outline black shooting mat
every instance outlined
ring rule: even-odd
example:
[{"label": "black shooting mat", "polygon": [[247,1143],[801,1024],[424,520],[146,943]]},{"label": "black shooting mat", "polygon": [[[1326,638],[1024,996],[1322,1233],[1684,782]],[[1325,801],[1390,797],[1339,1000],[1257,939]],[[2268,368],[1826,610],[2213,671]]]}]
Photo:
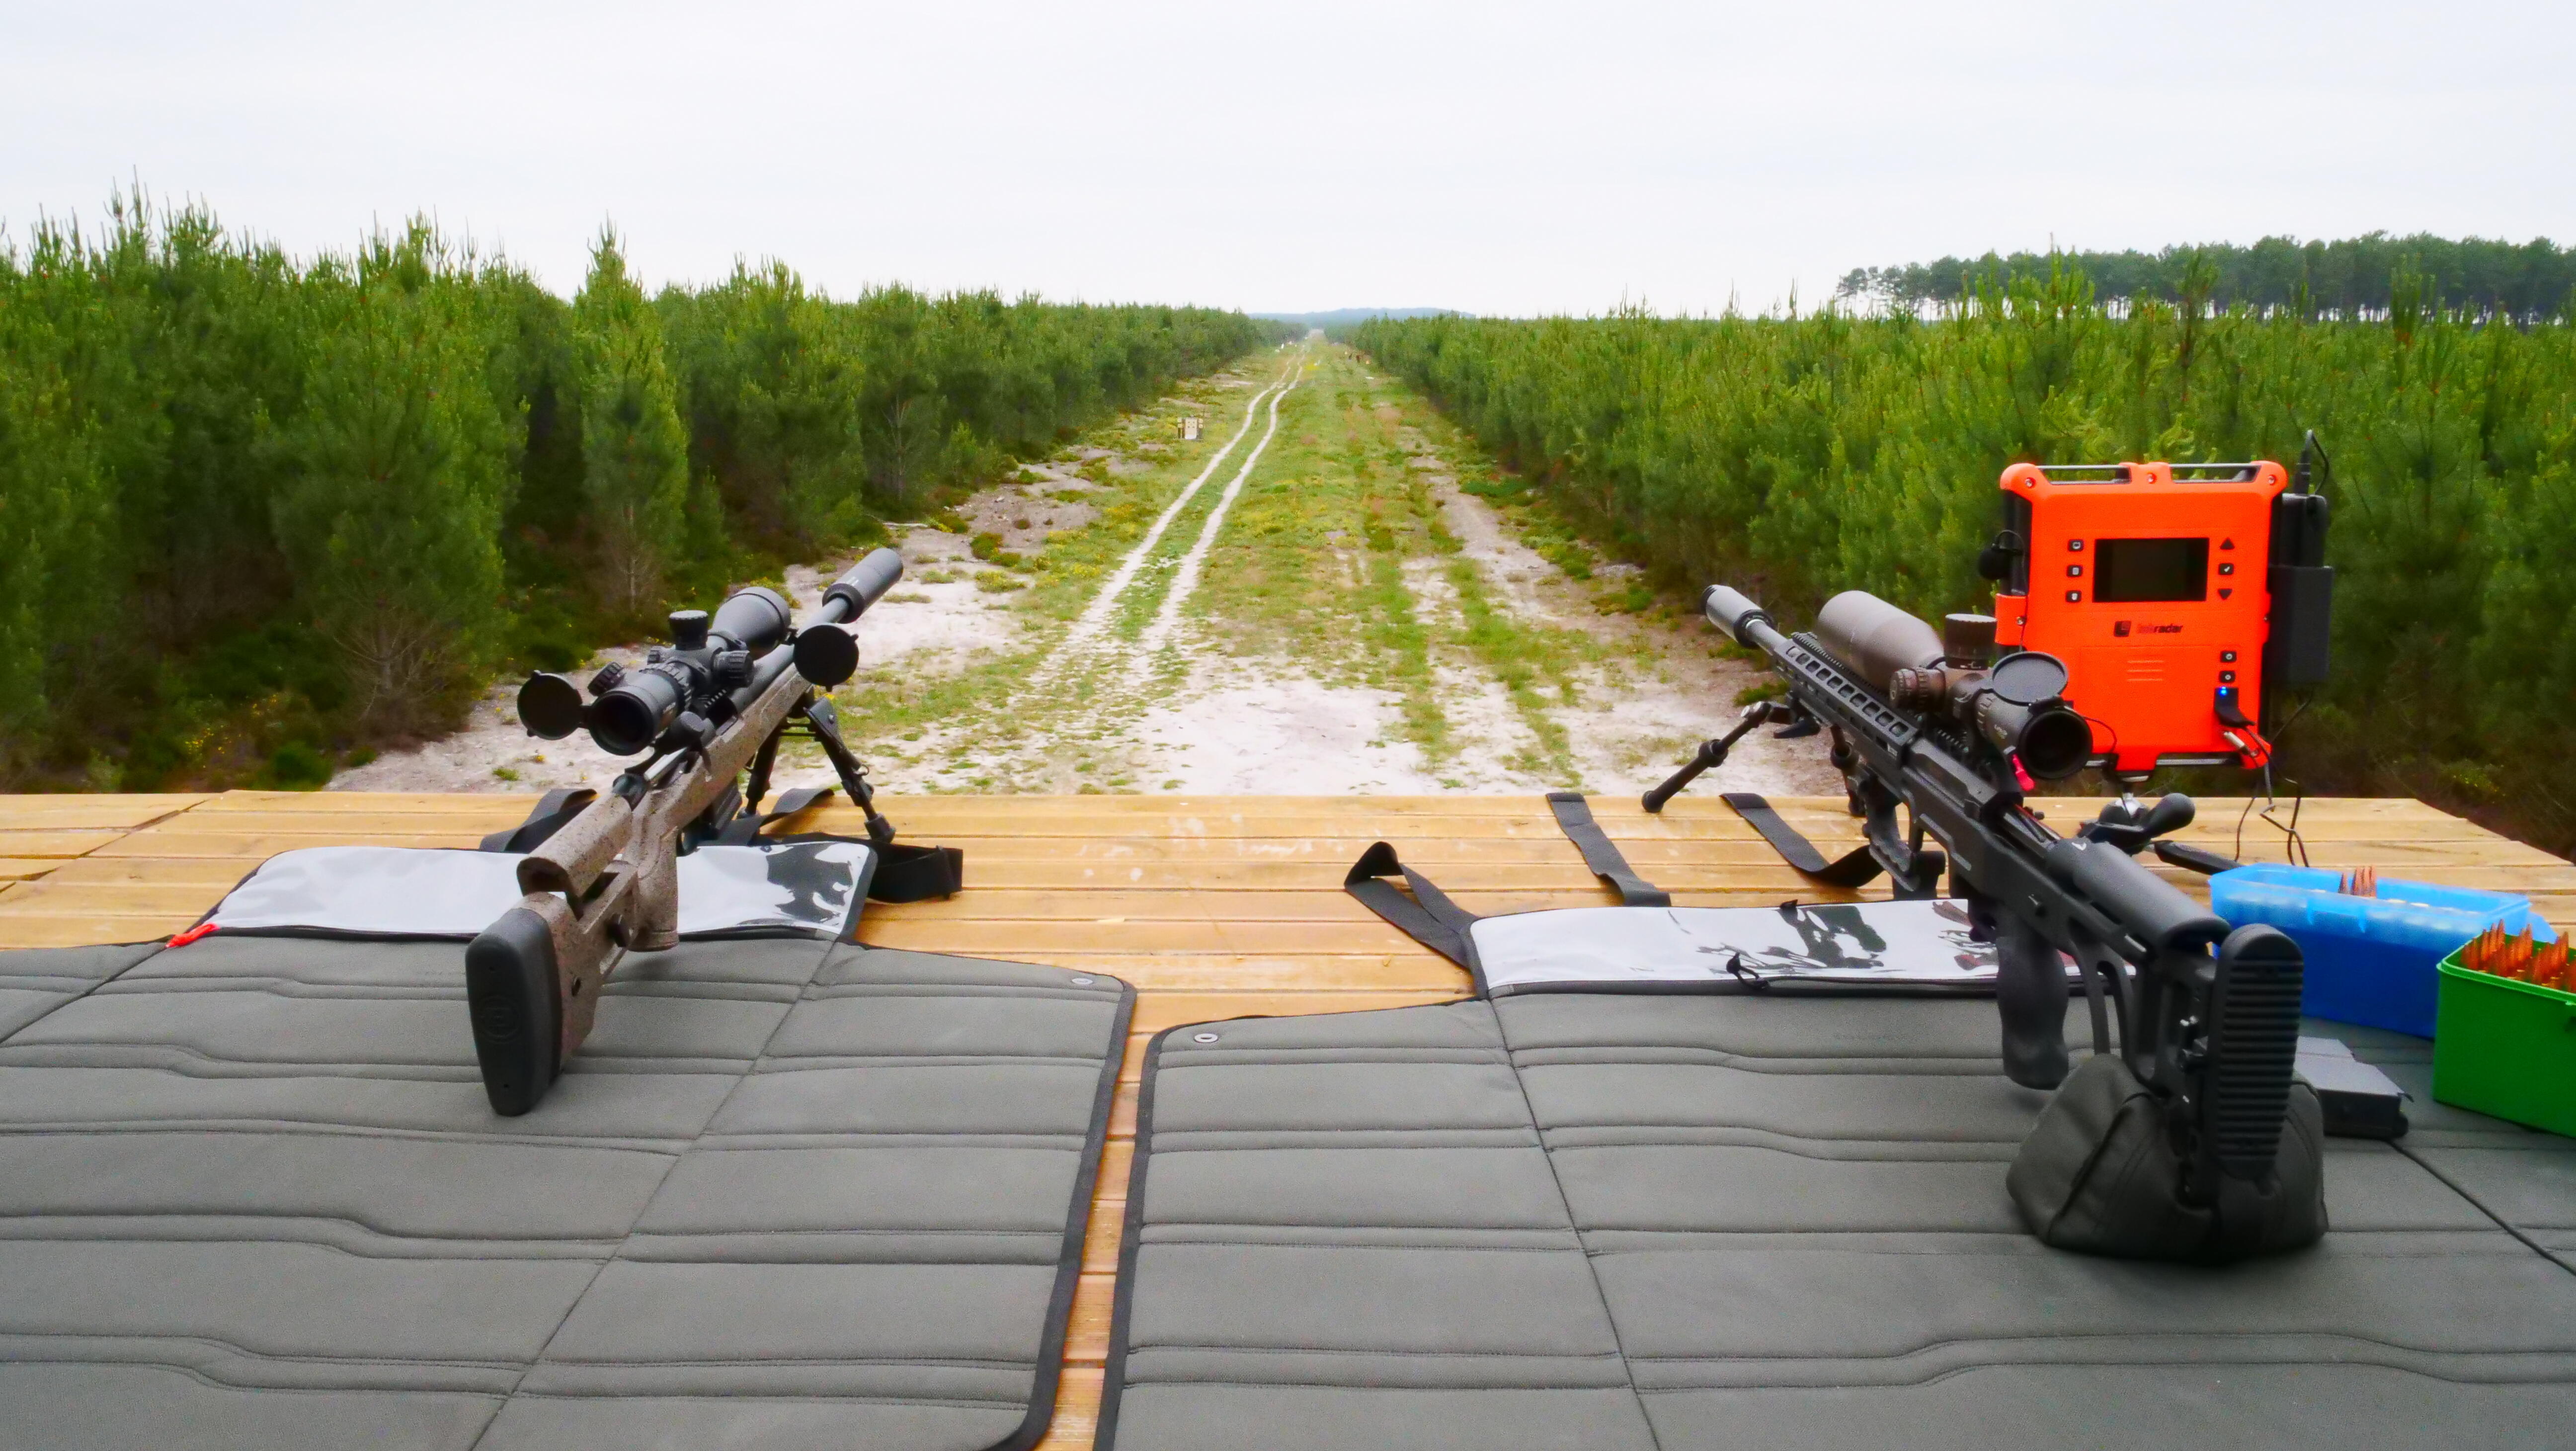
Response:
[{"label": "black shooting mat", "polygon": [[1116,979],[1058,969],[776,937],[699,942],[628,959],[611,978],[593,1035],[534,1113],[500,1120],[485,1103],[466,1019],[459,944],[218,934],[176,950],[125,947],[0,953],[0,1006],[14,1030],[0,1044],[0,1444],[54,1447],[881,1447],[949,1451],[1033,1443],[1043,1432],[1133,995]]},{"label": "black shooting mat", "polygon": [[[2049,1250],[2023,1232],[2003,1180],[2044,1098],[2001,1077],[1990,999],[1801,994],[1559,992],[1343,1015],[1229,1021],[1170,1030],[1148,1054],[1101,1442],[1124,1451],[1401,1447],[1458,1448],[1970,1447],[2567,1445],[2576,1434],[2575,1144],[2432,1105],[2408,1041],[2317,1023],[2416,1091],[2414,1135],[2401,1145],[2330,1139],[2327,1184],[2333,1229],[2317,1249],[2223,1269],[2113,1261]],[[2080,996],[2067,1027],[2085,1041]]]}]

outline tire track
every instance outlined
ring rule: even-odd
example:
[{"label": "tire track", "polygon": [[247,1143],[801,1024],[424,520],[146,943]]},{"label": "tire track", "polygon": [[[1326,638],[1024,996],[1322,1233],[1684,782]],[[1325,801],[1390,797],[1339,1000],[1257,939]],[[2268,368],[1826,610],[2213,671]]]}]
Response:
[{"label": "tire track", "polygon": [[1140,683],[1156,667],[1178,625],[1180,611],[1197,588],[1205,560],[1221,532],[1226,515],[1277,432],[1281,403],[1302,382],[1302,365],[1286,385],[1271,395],[1268,422],[1262,439],[1251,450],[1210,511],[1195,542],[1179,563],[1155,616],[1140,637],[1130,665],[1131,683]]},{"label": "tire track", "polygon": [[[1265,398],[1272,399],[1272,431],[1276,425],[1276,398],[1300,364],[1293,362],[1280,379],[1248,399],[1242,422],[1234,436],[1210,458],[1198,475],[1162,510],[1137,545],[1126,554],[1047,657],[1031,673],[1028,684],[1035,688],[1051,683],[1075,660],[1089,653],[1109,627],[1121,601],[1173,523],[1246,435]],[[1240,485],[1241,475],[1229,488]]]}]

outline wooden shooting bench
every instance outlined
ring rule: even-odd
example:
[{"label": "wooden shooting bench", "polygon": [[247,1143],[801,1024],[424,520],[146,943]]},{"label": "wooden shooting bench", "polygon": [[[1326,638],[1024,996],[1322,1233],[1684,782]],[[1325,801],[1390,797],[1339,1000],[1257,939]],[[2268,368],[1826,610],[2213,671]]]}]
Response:
[{"label": "wooden shooting bench", "polygon": [[[1535,794],[1505,797],[939,796],[882,800],[905,840],[963,847],[969,888],[948,902],[868,907],[860,937],[869,944],[1096,969],[1134,983],[1139,1002],[1065,1354],[1066,1367],[1047,1448],[1089,1446],[1100,1398],[1142,1044],[1173,1024],[1251,1015],[1297,1015],[1446,1002],[1467,993],[1465,974],[1380,921],[1341,889],[1345,872],[1368,845],[1383,839],[1477,913],[1613,903]],[[0,796],[0,948],[135,942],[182,931],[262,859],[292,848],[344,844],[466,848],[527,814],[528,796],[226,792],[219,795]],[[2527,894],[2551,921],[2576,924],[2576,865],[2408,799],[2310,799],[2298,819],[2313,865]],[[1711,792],[1650,818],[1628,797],[1595,797],[1591,808],[1637,869],[1686,905],[1761,905],[1819,896]],[[1839,798],[1801,798],[1774,803],[1831,856],[1859,840]],[[2178,838],[2233,854],[2243,801],[2203,799],[2200,822]],[[834,804],[784,824],[781,830],[861,834],[857,814]],[[2283,836],[2257,818],[2244,821],[2241,850],[2247,860],[2281,860]],[[2090,814],[2070,800],[2063,827]],[[2201,878],[2166,873],[2197,894]]]}]

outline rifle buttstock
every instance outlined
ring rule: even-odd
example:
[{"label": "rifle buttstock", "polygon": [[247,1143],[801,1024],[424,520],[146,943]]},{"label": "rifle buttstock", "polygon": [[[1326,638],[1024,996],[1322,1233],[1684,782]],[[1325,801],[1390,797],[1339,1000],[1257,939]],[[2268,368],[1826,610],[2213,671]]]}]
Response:
[{"label": "rifle buttstock", "polygon": [[487,1096],[495,1112],[506,1117],[528,1113],[558,1074],[561,1037],[558,971],[551,928],[538,913],[523,906],[511,909],[470,943],[464,960],[473,1038]]}]

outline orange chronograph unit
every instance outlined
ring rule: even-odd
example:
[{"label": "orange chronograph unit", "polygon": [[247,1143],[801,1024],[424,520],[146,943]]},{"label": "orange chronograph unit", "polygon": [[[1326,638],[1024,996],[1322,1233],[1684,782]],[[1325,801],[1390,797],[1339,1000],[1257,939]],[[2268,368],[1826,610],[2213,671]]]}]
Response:
[{"label": "orange chronograph unit", "polygon": [[2267,694],[2281,686],[2323,679],[2332,572],[2321,563],[2327,501],[2309,491],[2304,453],[2296,482],[2279,463],[2012,465],[2000,477],[2005,528],[1979,558],[1981,572],[1996,582],[1996,644],[2003,650],[2045,651],[2064,661],[2070,678],[2063,694],[2094,726],[2097,766],[2132,779],[2164,766],[2266,765],[2271,750],[2261,731]]}]

